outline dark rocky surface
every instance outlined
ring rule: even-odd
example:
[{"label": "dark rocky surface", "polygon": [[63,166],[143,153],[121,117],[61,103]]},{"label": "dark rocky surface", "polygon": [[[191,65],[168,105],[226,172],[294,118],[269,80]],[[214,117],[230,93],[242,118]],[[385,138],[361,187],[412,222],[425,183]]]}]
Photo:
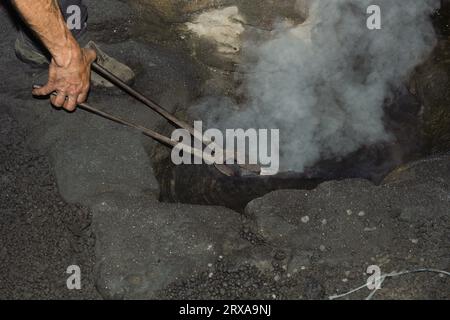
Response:
[{"label": "dark rocky surface", "polygon": [[157,204],[146,198],[128,199],[124,210],[124,203],[116,196],[105,195],[105,199],[93,208],[96,218],[94,227],[97,238],[96,250],[100,273],[97,286],[104,297],[115,298],[156,298],[157,291],[162,291],[175,280],[197,274],[205,270],[221,256],[229,256],[246,246],[246,242],[239,237],[240,227],[240,215],[230,210],[216,207]]},{"label": "dark rocky surface", "polygon": [[[324,183],[312,191],[280,190],[253,201],[246,208],[245,215],[220,207],[167,204],[158,201],[159,187],[153,174],[151,154],[155,143],[121,127],[81,111],[70,114],[50,108],[47,101],[31,99],[29,91],[32,84],[43,71],[30,69],[16,60],[13,50],[15,32],[11,23],[5,23],[0,33],[1,73],[9,78],[0,84],[0,153],[1,161],[0,244],[0,299],[46,298],[92,299],[101,298],[161,298],[196,299],[201,298],[326,299],[333,294],[345,292],[365,283],[368,277],[366,270],[369,265],[379,265],[383,272],[428,268],[448,270],[450,266],[450,223],[449,156],[444,155],[408,165],[394,172],[379,186],[358,179]],[[89,1],[92,27],[89,35],[109,53],[132,66],[137,73],[136,87],[173,111],[188,105],[202,90],[202,71],[182,48],[176,49],[154,42],[150,45],[134,34],[133,22],[138,18],[127,1]],[[388,280],[374,298],[449,299],[450,278],[432,273],[409,274]],[[144,107],[117,91],[93,90],[89,102],[153,128],[162,127],[165,123]],[[81,266],[83,291],[69,291],[66,287],[66,268],[73,264]],[[364,290],[350,297],[365,298],[371,292]],[[0,8],[0,19],[7,20],[6,12]]]},{"label": "dark rocky surface", "polygon": [[[347,279],[344,275],[345,271],[350,271],[351,275],[356,278],[370,265],[378,265],[387,273],[394,271],[428,268],[448,270],[450,263],[449,246],[450,208],[449,187],[450,175],[450,156],[445,156],[417,162],[394,173],[379,187],[363,180],[351,180],[324,183],[312,191],[276,191],[247,205],[246,213],[254,222],[252,229],[263,236],[266,241],[286,252],[289,259],[287,271],[300,270],[302,266],[312,270],[317,278],[321,274],[314,269],[324,267],[330,270],[337,269],[335,274]],[[396,284],[381,293],[381,297],[414,298],[448,298],[450,290],[450,278],[442,279],[438,276],[428,275],[428,281],[424,284],[404,280],[400,279],[390,280]],[[335,288],[344,288],[339,283],[339,279],[326,281],[321,280],[328,293]]]},{"label": "dark rocky surface", "polygon": [[[446,270],[450,267],[449,238],[450,219],[449,192],[450,156],[440,156],[408,165],[391,174],[382,185],[376,186],[367,181],[354,179],[324,183],[312,191],[286,190],[276,191],[252,202],[246,207],[246,216],[241,235],[252,245],[243,252],[216,261],[208,270],[172,284],[163,296],[173,298],[203,298],[326,299],[333,295],[347,292],[364,284],[368,276],[365,272],[370,265],[379,266],[383,273],[427,268]],[[449,299],[450,279],[442,274],[426,273],[409,274],[386,280],[375,297],[382,299]],[[367,298],[371,291],[366,289],[346,297],[354,299]]]},{"label": "dark rocky surface", "polygon": [[[47,157],[35,151],[30,151],[26,144],[27,132],[2,108],[0,115],[0,176],[0,216],[0,263],[2,271],[0,275],[0,299],[82,299],[98,299],[99,295],[94,287],[94,248],[95,238],[91,228],[91,212],[86,208],[76,205],[67,204],[59,194],[52,168]],[[66,282],[68,276],[65,271],[72,265],[78,265],[82,272],[82,291],[71,291],[67,289]]]},{"label": "dark rocky surface", "polygon": [[444,152],[450,149],[450,90],[448,90],[450,83],[450,38],[444,38],[445,40],[440,41],[431,58],[422,66],[419,69],[416,76],[416,81],[417,93],[424,106],[423,110],[423,129],[427,149],[431,152]]}]

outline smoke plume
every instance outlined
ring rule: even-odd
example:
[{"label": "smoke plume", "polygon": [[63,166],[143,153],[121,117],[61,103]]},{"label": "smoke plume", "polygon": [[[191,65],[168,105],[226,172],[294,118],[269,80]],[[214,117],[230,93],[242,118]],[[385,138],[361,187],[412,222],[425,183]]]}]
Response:
[{"label": "smoke plume", "polygon": [[304,171],[305,167],[314,165],[318,160],[342,157],[364,146],[389,140],[390,136],[383,125],[384,103],[399,87],[404,85],[414,68],[424,60],[434,47],[436,40],[430,16],[439,6],[439,0],[379,0],[375,2],[381,8],[381,30],[368,30],[366,23],[368,17],[367,8],[375,3],[371,0],[311,0],[309,7],[309,18],[300,26],[278,27],[271,38],[253,49],[258,59],[255,63],[243,66],[245,73],[243,89],[248,99],[241,111],[237,111],[236,105],[229,99],[219,97],[207,99],[193,110],[208,110],[208,125],[220,128],[257,128],[280,129],[281,164],[284,170]]}]

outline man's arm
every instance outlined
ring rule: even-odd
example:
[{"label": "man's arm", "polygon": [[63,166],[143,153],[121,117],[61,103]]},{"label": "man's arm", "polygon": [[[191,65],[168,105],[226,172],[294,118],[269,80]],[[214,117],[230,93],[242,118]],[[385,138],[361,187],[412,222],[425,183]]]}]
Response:
[{"label": "man's arm", "polygon": [[89,49],[81,49],[79,45],[72,35],[63,18],[56,0],[12,0],[13,3],[20,13],[25,21],[36,34],[47,48],[52,56],[52,60],[49,69],[49,79],[47,84],[43,87],[33,90],[33,95],[48,95],[55,91],[58,95],[51,97],[52,104],[57,107],[63,107],[70,111],[74,110],[77,104],[84,102],[87,98],[90,84],[90,69],[92,62],[96,60],[96,55],[94,51]]}]

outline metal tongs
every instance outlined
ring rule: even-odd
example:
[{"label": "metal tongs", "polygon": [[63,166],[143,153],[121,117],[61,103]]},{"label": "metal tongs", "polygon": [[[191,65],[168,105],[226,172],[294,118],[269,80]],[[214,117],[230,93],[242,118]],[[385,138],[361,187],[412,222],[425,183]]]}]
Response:
[{"label": "metal tongs", "polygon": [[[261,175],[261,167],[257,165],[237,164],[245,161],[245,155],[239,154],[235,151],[224,150],[213,141],[204,136],[187,123],[179,119],[155,102],[125,83],[119,78],[97,63],[95,61],[92,65],[92,70],[136,99],[147,106],[160,115],[179,128],[187,130],[194,138],[200,141],[204,144],[214,146],[216,152],[219,152],[224,155],[225,159],[234,159],[234,164],[214,164],[218,171],[227,176],[256,175]],[[122,118],[96,108],[86,103],[82,103],[77,106],[83,109],[115,122],[137,130],[163,144],[174,147],[179,147],[181,143],[152,130],[131,122]],[[202,150],[199,150],[189,145],[183,145],[183,151],[187,152],[196,157],[207,160],[211,163],[215,163],[214,159],[206,159]]]}]

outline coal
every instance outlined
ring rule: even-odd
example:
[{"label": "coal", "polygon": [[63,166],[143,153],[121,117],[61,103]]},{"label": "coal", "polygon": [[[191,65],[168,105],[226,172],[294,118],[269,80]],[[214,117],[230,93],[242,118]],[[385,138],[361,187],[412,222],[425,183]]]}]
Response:
[{"label": "coal", "polygon": [[337,159],[324,161],[302,173],[294,172],[286,172],[273,176],[258,176],[254,175],[242,176],[225,176],[213,166],[203,165],[184,165],[176,166],[167,158],[159,162],[155,167],[156,176],[160,184],[160,200],[164,202],[224,206],[242,213],[247,204],[251,201],[273,191],[287,189],[312,190],[325,181],[355,178],[367,179],[377,184],[393,169],[403,161],[397,157],[399,145],[378,145],[364,148],[344,159]]}]

